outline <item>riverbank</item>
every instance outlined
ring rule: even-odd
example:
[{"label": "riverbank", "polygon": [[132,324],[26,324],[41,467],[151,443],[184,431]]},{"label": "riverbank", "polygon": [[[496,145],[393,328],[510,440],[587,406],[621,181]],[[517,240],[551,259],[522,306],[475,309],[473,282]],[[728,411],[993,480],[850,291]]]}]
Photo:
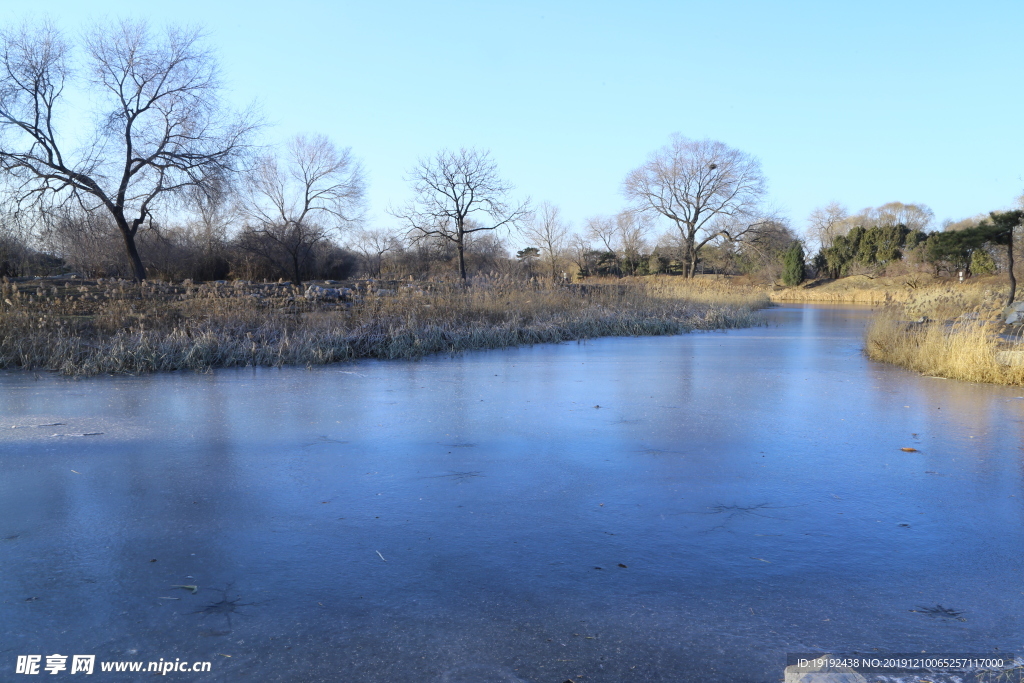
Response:
[{"label": "riverbank", "polygon": [[1014,385],[1024,384],[1024,364],[1009,364],[1016,359],[1018,345],[1012,330],[1004,324],[1004,309],[1008,287],[1007,278],[998,276],[974,277],[962,283],[952,278],[939,278],[925,273],[896,277],[854,276],[838,280],[770,292],[771,300],[778,302],[790,301],[867,304],[883,308],[869,325],[865,334],[865,352],[873,360],[889,363],[931,376],[974,382]]},{"label": "riverbank", "polygon": [[1005,295],[1009,285],[1006,278],[997,276],[973,277],[962,283],[953,278],[944,278],[925,273],[914,273],[900,276],[879,276],[857,275],[834,280],[822,280],[807,282],[801,286],[790,288],[770,288],[768,293],[773,302],[848,303],[874,305],[920,305],[928,301],[956,306],[972,307],[983,302],[992,293]]},{"label": "riverbank", "polygon": [[677,278],[646,279],[559,287],[508,280],[484,280],[465,288],[456,283],[372,282],[343,287],[331,282],[304,294],[288,285],[227,282],[196,285],[94,280],[34,280],[4,284],[0,320],[0,368],[46,369],[68,375],[125,374],[248,366],[315,365],[360,358],[418,358],[429,354],[624,335],[660,335],[751,326],[759,321],[755,311],[770,304],[764,292],[738,290],[709,281],[688,281]]},{"label": "riverbank", "polygon": [[1003,276],[972,277],[964,282],[923,273],[900,276],[853,276],[837,280],[813,281],[799,287],[788,288],[748,286],[737,280],[718,280],[739,290],[762,291],[775,303],[816,303],[869,305],[883,308],[869,325],[865,334],[865,352],[873,360],[894,364],[926,375],[964,381],[1011,385],[1024,385],[1024,349],[1021,345],[1020,329],[1004,325],[1004,311],[1009,281]]},{"label": "riverbank", "polygon": [[1002,296],[967,307],[961,299],[949,297],[942,299],[913,301],[905,305],[887,307],[869,325],[865,334],[865,351],[870,359],[894,364],[926,375],[965,381],[1010,385],[1024,385],[1024,364],[1015,361],[1021,355],[1020,334],[1004,324]]}]

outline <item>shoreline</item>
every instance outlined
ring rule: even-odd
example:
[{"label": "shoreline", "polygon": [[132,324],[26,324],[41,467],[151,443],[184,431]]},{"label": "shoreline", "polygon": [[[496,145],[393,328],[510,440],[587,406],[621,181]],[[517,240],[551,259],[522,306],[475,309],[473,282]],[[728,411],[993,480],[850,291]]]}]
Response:
[{"label": "shoreline", "polygon": [[77,284],[63,292],[38,288],[30,294],[14,288],[0,316],[0,369],[46,370],[74,377],[107,374],[135,375],[181,370],[204,372],[220,367],[318,365],[358,359],[413,359],[435,354],[617,336],[653,336],[747,327],[760,323],[756,310],[770,305],[767,297],[750,292],[737,292],[696,282],[654,280],[645,282],[589,283],[583,288],[542,286],[511,282],[492,282],[468,288],[444,283],[410,283],[402,289],[368,289],[349,302],[323,301],[281,286],[269,297],[265,286],[248,283],[191,285],[113,283]]},{"label": "shoreline", "polygon": [[[787,289],[718,276],[688,279],[666,276],[588,280],[581,284],[559,285],[484,277],[468,287],[452,282],[367,281],[310,283],[305,293],[286,284],[222,281],[199,284],[48,278],[4,282],[0,314],[0,369],[44,370],[70,376],[109,374],[135,375],[186,370],[205,373],[216,368],[327,364],[360,359],[414,359],[437,354],[621,336],[657,336],[748,327],[763,324],[757,310],[794,304],[882,309],[864,335],[867,357],[933,376],[1001,384],[1024,384],[1024,368],[1000,364],[1014,344],[998,336],[1002,278],[977,278],[961,283],[919,273],[895,277],[856,276]],[[909,325],[920,317],[930,323]]]}]

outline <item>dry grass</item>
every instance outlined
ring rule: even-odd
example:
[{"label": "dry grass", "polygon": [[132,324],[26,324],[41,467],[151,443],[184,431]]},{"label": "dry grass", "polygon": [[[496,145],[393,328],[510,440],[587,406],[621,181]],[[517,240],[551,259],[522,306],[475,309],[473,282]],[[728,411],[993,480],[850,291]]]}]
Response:
[{"label": "dry grass", "polygon": [[287,286],[244,283],[191,285],[90,281],[4,283],[0,311],[0,367],[42,368],[66,374],[139,373],[185,369],[204,371],[216,367],[320,364],[360,358],[415,358],[435,353],[623,335],[658,335],[746,326],[759,322],[754,310],[769,304],[764,294],[721,290],[675,278],[555,287],[491,280],[466,288],[453,284],[391,283],[364,288],[351,303],[310,302]]},{"label": "dry grass", "polygon": [[895,364],[927,375],[967,381],[1017,385],[1024,384],[1024,366],[1000,364],[998,354],[1018,346],[998,335],[1003,331],[1002,306],[1005,302],[1001,294],[980,292],[956,291],[943,295],[938,292],[924,292],[903,305],[888,307],[877,316],[866,332],[866,352],[871,359]]},{"label": "dry grass", "polygon": [[739,283],[730,278],[711,276],[699,276],[692,279],[686,279],[675,276],[649,276],[636,279],[644,284],[651,296],[669,299],[684,299],[696,302],[719,305],[724,304],[742,307],[749,306],[754,302],[759,306],[767,305],[771,298],[767,288]]},{"label": "dry grass", "polygon": [[1004,277],[975,277],[962,284],[948,278],[940,278],[924,273],[914,273],[908,275],[889,277],[852,276],[832,281],[810,282],[800,287],[773,290],[769,294],[773,302],[845,303],[876,305],[909,304],[920,300],[923,294],[927,294],[937,301],[942,301],[948,296],[956,294],[973,301],[975,306],[990,296],[988,292],[1005,293],[1009,283]]}]

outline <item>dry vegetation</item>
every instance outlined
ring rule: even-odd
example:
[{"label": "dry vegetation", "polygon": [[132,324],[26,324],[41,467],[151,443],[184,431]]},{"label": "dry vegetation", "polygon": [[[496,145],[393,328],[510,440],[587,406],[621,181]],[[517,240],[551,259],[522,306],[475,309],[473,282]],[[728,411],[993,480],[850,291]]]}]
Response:
[{"label": "dry vegetation", "polygon": [[41,368],[71,375],[144,372],[239,366],[313,365],[360,358],[415,358],[434,353],[621,335],[655,335],[756,325],[756,309],[769,304],[765,295],[676,278],[649,279],[556,287],[500,279],[478,282],[469,287],[446,283],[379,282],[357,283],[348,302],[309,301],[289,285],[244,283],[171,284],[149,282],[138,285],[122,280],[33,280],[4,283],[0,306],[0,367]]},{"label": "dry vegetation", "polygon": [[1004,276],[974,277],[963,283],[922,273],[912,273],[897,277],[852,276],[838,280],[770,292],[772,301],[864,304],[884,307],[866,331],[866,352],[871,359],[898,365],[927,375],[967,381],[1007,384],[1024,384],[1024,365],[1016,364],[1018,355],[1024,361],[1024,353],[1017,353],[1019,339],[1007,334],[1003,319],[1008,283]]},{"label": "dry vegetation", "polygon": [[1002,321],[1006,294],[1001,289],[983,281],[966,285],[937,286],[919,291],[902,303],[887,306],[870,325],[866,333],[866,352],[871,359],[892,363],[927,375],[967,381],[1017,385],[1024,384],[1024,365],[1018,363],[1017,358],[1024,355],[1019,350],[1019,336],[1003,334],[1007,328]]},{"label": "dry vegetation", "polygon": [[[1008,285],[1004,277],[975,277],[962,284],[950,278],[943,278],[924,273],[913,273],[901,276],[877,276],[857,275],[835,280],[813,281],[799,287],[779,289],[770,292],[771,301],[784,302],[832,303],[848,303],[872,305],[912,304],[921,300],[922,296],[938,300],[961,294],[979,299],[973,305],[980,303],[980,299],[986,291],[1004,292]],[[960,309],[954,315],[958,315],[964,311]]]},{"label": "dry vegetation", "polygon": [[1018,327],[1015,332],[1003,324],[1008,281],[1004,276],[975,277],[961,283],[951,278],[942,278],[923,273],[912,273],[896,277],[853,276],[832,281],[820,281],[793,288],[768,288],[743,283],[741,279],[717,280],[719,286],[739,292],[764,292],[775,302],[860,304],[884,307],[866,331],[866,351],[871,359],[891,363],[932,376],[968,381],[1019,385],[1024,383],[1024,340]]}]

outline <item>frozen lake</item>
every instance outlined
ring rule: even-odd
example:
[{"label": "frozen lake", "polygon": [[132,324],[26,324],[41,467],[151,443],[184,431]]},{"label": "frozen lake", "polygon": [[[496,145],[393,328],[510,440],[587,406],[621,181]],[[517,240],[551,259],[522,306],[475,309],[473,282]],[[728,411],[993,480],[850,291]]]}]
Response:
[{"label": "frozen lake", "polygon": [[[600,681],[778,681],[788,652],[1024,652],[1024,486],[1024,390],[925,378],[868,361],[860,352],[868,309],[797,306],[768,310],[769,327],[659,338],[617,338],[396,362],[81,380],[16,372],[0,375],[0,676],[13,680],[17,655],[92,654],[100,661],[210,660],[210,673],[170,673],[179,681],[444,681],[454,683]],[[152,674],[100,673],[97,680],[152,680]]]}]

